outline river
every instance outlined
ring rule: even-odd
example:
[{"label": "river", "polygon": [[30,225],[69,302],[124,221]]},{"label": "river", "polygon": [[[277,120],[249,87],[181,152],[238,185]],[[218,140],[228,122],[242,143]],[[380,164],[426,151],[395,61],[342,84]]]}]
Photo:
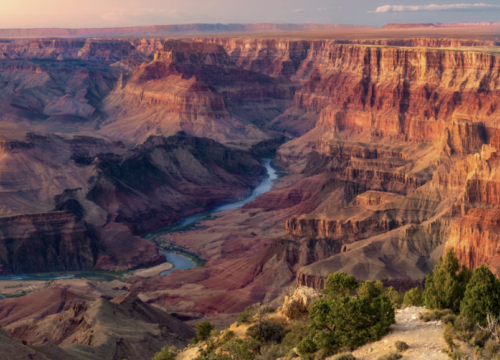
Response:
[{"label": "river", "polygon": [[[269,176],[255,188],[250,196],[246,199],[222,205],[217,207],[213,210],[188,217],[178,224],[166,229],[156,232],[172,231],[193,223],[207,215],[219,212],[238,208],[256,199],[263,194],[270,191],[274,182],[277,178],[277,173],[271,166],[271,159],[266,159],[264,165]],[[40,280],[45,281],[50,280],[67,279],[82,276],[103,276],[108,282],[117,278],[90,271],[74,274],[55,273],[35,275],[37,274],[8,275],[0,276],[0,280],[20,281],[21,280]],[[172,263],[175,266],[170,270],[162,272],[161,275],[166,275],[175,270],[186,270],[195,267],[195,263],[186,257],[173,253],[161,251],[166,257],[168,262]],[[150,234],[144,238],[149,238],[155,234]]]},{"label": "river", "polygon": [[[169,231],[171,232],[191,224],[197,221],[207,215],[223,211],[239,208],[248,203],[256,199],[263,194],[269,192],[272,188],[274,180],[278,177],[276,172],[271,165],[271,159],[266,159],[264,165],[268,173],[268,177],[256,187],[248,198],[235,202],[222,205],[217,207],[213,210],[188,217],[178,224],[159,232]],[[160,275],[166,275],[175,270],[186,270],[195,267],[195,263],[185,257],[172,253],[161,251],[167,257],[167,261],[173,264],[175,267],[170,270],[162,272]],[[149,238],[155,234],[151,234]]]}]

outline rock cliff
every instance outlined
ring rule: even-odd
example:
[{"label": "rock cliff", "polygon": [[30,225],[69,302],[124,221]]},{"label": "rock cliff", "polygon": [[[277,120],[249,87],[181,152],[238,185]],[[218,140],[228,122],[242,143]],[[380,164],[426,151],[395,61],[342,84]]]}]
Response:
[{"label": "rock cliff", "polygon": [[165,42],[162,49],[156,53],[152,62],[143,64],[135,70],[127,84],[116,88],[105,100],[103,110],[111,116],[103,125],[101,132],[117,138],[128,138],[135,141],[143,140],[151,134],[173,135],[179,131],[184,131],[195,136],[209,137],[219,141],[251,141],[256,142],[270,138],[258,127],[269,122],[284,111],[289,106],[296,87],[291,81],[284,79],[277,79],[237,67],[222,46],[198,42],[170,41]]},{"label": "rock cliff", "polygon": [[24,215],[4,218],[0,218],[0,225],[2,232],[0,239],[0,274],[17,273],[27,273],[51,271],[72,271],[90,270],[95,266],[98,250],[98,240],[91,228],[87,227],[85,223],[76,219],[70,212],[55,212],[42,214]]}]

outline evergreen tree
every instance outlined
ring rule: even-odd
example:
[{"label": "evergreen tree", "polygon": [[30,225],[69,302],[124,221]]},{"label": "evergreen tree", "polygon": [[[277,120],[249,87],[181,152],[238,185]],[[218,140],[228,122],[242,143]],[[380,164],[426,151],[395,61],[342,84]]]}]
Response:
[{"label": "evergreen tree", "polygon": [[214,330],[214,326],[207,321],[204,321],[196,325],[197,340],[202,341],[209,337],[212,330]]},{"label": "evergreen tree", "polygon": [[389,297],[384,292],[384,288],[370,281],[363,283],[359,288],[357,296],[349,296],[350,292],[358,287],[356,280],[343,273],[329,275],[324,292],[328,297],[315,301],[309,313],[311,335],[303,340],[297,348],[299,353],[304,356],[321,349],[327,356],[346,348],[353,348],[364,344],[369,341],[377,340],[386,333],[390,325],[395,323],[395,313]]},{"label": "evergreen tree", "polygon": [[416,287],[412,289],[405,293],[403,301],[406,306],[422,306],[423,304],[423,294],[421,290],[417,287]]},{"label": "evergreen tree", "polygon": [[490,270],[488,267],[483,264],[474,270],[472,277],[467,286],[464,297],[461,303],[460,310],[460,315],[469,319],[475,322],[484,323],[486,320],[486,315],[490,313],[497,318],[500,314],[500,282]]},{"label": "evergreen tree", "polygon": [[325,287],[322,292],[327,295],[331,297],[337,297],[341,295],[349,294],[358,288],[358,282],[354,276],[348,276],[345,272],[335,273],[329,275],[325,283]]},{"label": "evergreen tree", "polygon": [[450,249],[444,257],[440,257],[437,265],[435,266],[433,274],[428,276],[425,285],[425,290],[423,294],[425,306],[429,309],[450,309],[456,313],[460,312],[460,303],[464,296],[465,290],[472,273],[465,267],[460,265],[454,251]]}]

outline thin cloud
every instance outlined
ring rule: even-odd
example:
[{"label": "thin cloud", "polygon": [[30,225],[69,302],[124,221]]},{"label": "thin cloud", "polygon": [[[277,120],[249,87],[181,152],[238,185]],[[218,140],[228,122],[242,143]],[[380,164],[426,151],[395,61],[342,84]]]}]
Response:
[{"label": "thin cloud", "polygon": [[328,9],[326,8],[318,8],[317,11],[325,11]]},{"label": "thin cloud", "polygon": [[304,11],[304,9],[292,9],[291,12],[296,13],[300,13]]},{"label": "thin cloud", "polygon": [[413,6],[395,5],[386,5],[378,7],[375,11],[370,11],[377,13],[404,12],[432,11],[473,11],[496,10],[500,10],[500,5],[487,4],[483,3],[476,3],[474,4],[460,4],[438,5],[434,4],[428,5],[417,5]]}]

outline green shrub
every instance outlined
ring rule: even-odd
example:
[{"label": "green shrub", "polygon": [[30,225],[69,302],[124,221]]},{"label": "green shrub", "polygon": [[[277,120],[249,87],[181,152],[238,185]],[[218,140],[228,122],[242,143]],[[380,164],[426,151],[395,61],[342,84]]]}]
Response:
[{"label": "green shrub", "polygon": [[443,332],[443,337],[448,347],[449,351],[453,351],[454,347],[456,346],[454,342],[455,334],[455,329],[452,323],[448,323],[445,327],[444,331]]},{"label": "green shrub", "polygon": [[238,315],[236,322],[237,325],[241,323],[245,323],[249,321],[250,318],[253,314],[254,310],[251,306],[245,308],[244,312]]},{"label": "green shrub", "polygon": [[210,323],[208,321],[204,321],[196,325],[196,329],[197,337],[198,341],[202,341],[208,338],[213,330],[214,330],[214,326]]},{"label": "green shrub", "polygon": [[398,308],[397,309],[401,308],[403,301],[403,296],[399,294],[395,288],[391,286],[390,287],[384,288],[384,293],[389,299],[394,308]]},{"label": "green shrub", "polygon": [[420,312],[419,318],[425,322],[433,321],[437,321],[446,318],[451,315],[452,316],[453,316],[453,312],[448,309],[444,309],[446,310],[426,310],[421,313]]},{"label": "green shrub", "polygon": [[407,306],[423,306],[423,293],[418,287],[414,287],[416,288],[411,289],[405,293],[403,300],[403,303]]},{"label": "green shrub", "polygon": [[231,340],[231,339],[235,337],[235,333],[232,330],[226,329],[220,339],[220,341],[222,344],[226,343]]},{"label": "green shrub", "polygon": [[356,360],[356,358],[350,353],[346,352],[346,353],[339,354],[334,356],[332,359],[333,360]]},{"label": "green shrub", "polygon": [[284,332],[282,326],[278,324],[267,321],[263,321],[258,324],[252,326],[247,329],[246,335],[265,342],[281,342],[284,336]]},{"label": "green shrub", "polygon": [[280,346],[276,344],[272,344],[271,346],[261,348],[260,353],[260,355],[256,358],[259,360],[275,360],[284,356],[285,356],[285,352],[281,348]]},{"label": "green shrub", "polygon": [[263,305],[265,306],[261,306],[258,310],[258,312],[262,314],[273,313],[276,311],[276,308],[272,306],[268,305]]},{"label": "green shrub", "polygon": [[482,324],[486,323],[486,316],[489,312],[497,316],[500,312],[500,282],[490,270],[484,264],[475,269],[466,289],[465,294],[460,307],[460,313],[462,316],[470,318],[474,322],[478,322]]},{"label": "green shrub", "polygon": [[493,339],[489,339],[485,344],[483,351],[483,356],[487,359],[494,359],[500,351],[500,343],[497,341]]},{"label": "green shrub", "polygon": [[476,326],[477,325],[468,318],[462,316],[458,316],[454,323],[455,334],[455,338],[463,342],[468,342],[474,335]]},{"label": "green shrub", "polygon": [[222,347],[222,350],[228,354],[232,360],[254,360],[255,358],[254,352],[259,351],[259,346],[257,342],[253,338],[249,338],[245,340],[240,339],[236,337],[232,339]]},{"label": "green shrub", "polygon": [[156,353],[152,359],[153,360],[175,360],[176,357],[179,352],[175,346],[173,346],[169,348],[164,347],[161,351]]},{"label": "green shrub", "polygon": [[456,315],[452,314],[448,314],[443,316],[442,315],[441,319],[445,325],[448,323],[454,323],[457,317]]},{"label": "green shrub", "polygon": [[489,332],[484,330],[477,327],[472,337],[470,338],[469,343],[472,346],[478,347],[478,346],[482,348],[489,339],[491,335]]},{"label": "green shrub", "polygon": [[457,350],[449,353],[448,352],[448,356],[453,360],[467,360],[470,358],[460,350]]},{"label": "green shrub", "polygon": [[314,360],[324,360],[328,355],[325,350],[320,350],[316,352],[314,356]]},{"label": "green shrub", "polygon": [[397,341],[395,344],[396,350],[399,352],[404,352],[409,349],[409,345],[405,342],[401,341]]},{"label": "green shrub", "polygon": [[235,359],[227,354],[224,354],[211,339],[209,339],[206,344],[206,346],[200,347],[198,351],[198,355],[195,360],[230,360]]},{"label": "green shrub", "polygon": [[309,334],[309,330],[307,326],[307,323],[299,321],[294,321],[291,325],[283,339],[281,343],[282,348],[287,354],[294,348]]},{"label": "green shrub", "polygon": [[388,353],[378,357],[377,360],[394,360],[401,359],[403,356],[395,352],[392,352]]},{"label": "green shrub", "polygon": [[480,346],[476,346],[474,350],[474,358],[476,358],[477,359],[482,357],[482,348]]},{"label": "green shrub", "polygon": [[457,314],[460,309],[460,303],[464,297],[466,287],[471,277],[471,271],[465,267],[459,265],[459,262],[453,250],[450,249],[444,257],[440,257],[437,265],[435,266],[433,274],[428,276],[426,281],[425,288],[423,295],[425,306],[429,309],[450,309]]},{"label": "green shrub", "polygon": [[301,355],[304,356],[315,353],[318,349],[314,341],[309,336],[305,338],[298,344],[297,348],[297,352]]},{"label": "green shrub", "polygon": [[216,337],[220,335],[220,331],[216,329],[215,329],[211,330],[211,331],[209,336],[212,337]]}]

